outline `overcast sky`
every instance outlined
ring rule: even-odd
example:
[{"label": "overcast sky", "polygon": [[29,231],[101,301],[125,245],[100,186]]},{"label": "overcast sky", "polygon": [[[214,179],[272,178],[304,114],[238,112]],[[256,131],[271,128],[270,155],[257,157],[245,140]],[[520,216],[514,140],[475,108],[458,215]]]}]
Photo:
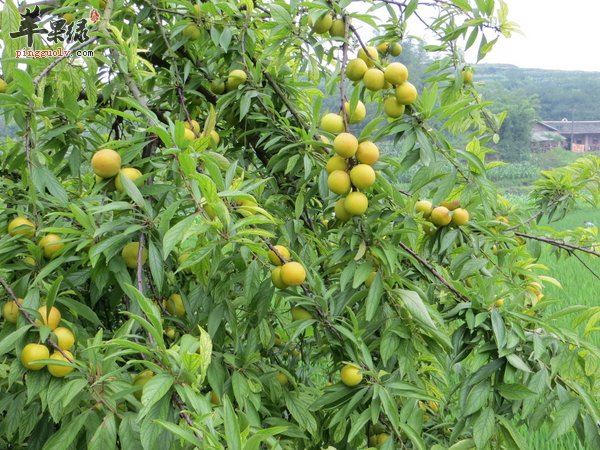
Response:
[{"label": "overcast sky", "polygon": [[509,7],[509,20],[520,24],[523,35],[515,34],[509,39],[501,38],[499,42],[482,62],[506,63],[529,68],[537,68],[571,70],[600,71],[600,0],[505,0]]}]

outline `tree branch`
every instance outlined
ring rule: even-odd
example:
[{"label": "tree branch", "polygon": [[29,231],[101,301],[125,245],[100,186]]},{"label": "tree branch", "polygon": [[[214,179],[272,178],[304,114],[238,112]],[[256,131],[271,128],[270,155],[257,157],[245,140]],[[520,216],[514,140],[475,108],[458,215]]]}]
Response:
[{"label": "tree branch", "polygon": [[528,239],[533,240],[539,241],[568,251],[571,253],[577,251],[589,254],[600,258],[600,253],[583,247],[571,244],[555,239],[539,236],[537,236],[521,232],[514,232],[515,235]]},{"label": "tree branch", "polygon": [[427,261],[420,256],[413,250],[401,241],[400,240],[399,244],[404,250],[412,256],[424,267],[437,279],[449,290],[458,298],[462,301],[469,302],[470,300],[464,295],[455,288]]}]

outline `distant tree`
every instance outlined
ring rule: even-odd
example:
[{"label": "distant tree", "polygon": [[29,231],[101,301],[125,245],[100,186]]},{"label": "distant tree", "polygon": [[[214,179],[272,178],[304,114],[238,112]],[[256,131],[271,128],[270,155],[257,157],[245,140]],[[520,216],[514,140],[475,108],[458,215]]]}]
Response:
[{"label": "distant tree", "polygon": [[509,162],[517,162],[529,159],[531,144],[531,138],[533,123],[540,118],[540,106],[538,97],[523,89],[507,91],[505,87],[496,83],[490,83],[484,90],[484,98],[494,102],[492,109],[499,113],[504,111],[506,116],[500,129],[500,139],[496,147],[502,159]]}]

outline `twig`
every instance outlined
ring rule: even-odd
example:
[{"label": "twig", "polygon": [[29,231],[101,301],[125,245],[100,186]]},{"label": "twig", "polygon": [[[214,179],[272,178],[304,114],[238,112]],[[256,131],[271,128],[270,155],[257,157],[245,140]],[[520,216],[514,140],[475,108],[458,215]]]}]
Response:
[{"label": "twig", "polygon": [[139,241],[139,245],[137,259],[137,283],[138,291],[143,294],[144,293],[143,278],[143,254],[145,242],[145,237],[144,233],[140,233]]},{"label": "twig", "polygon": [[341,112],[344,124],[344,129],[348,132],[348,112],[345,105],[347,100],[346,101],[345,84],[345,71],[347,63],[348,57],[348,41],[346,37],[349,23],[347,15],[343,15],[342,18],[344,25],[344,41],[342,45],[342,60],[340,72],[340,92]]},{"label": "twig", "polygon": [[554,239],[529,234],[520,232],[515,232],[514,234],[521,237],[546,243],[547,244],[558,247],[571,252],[578,251],[592,255],[600,258],[600,253],[593,250],[588,249],[584,247],[566,243],[566,242]]},{"label": "twig", "polygon": [[407,245],[400,241],[399,244],[402,248],[412,256],[436,278],[449,290],[457,297],[461,300],[465,302],[469,302],[470,300],[456,289],[427,261],[421,257],[413,250],[407,246]]},{"label": "twig", "polygon": [[296,109],[295,107],[270,73],[264,71],[263,74],[269,84],[284,103],[299,125],[304,129],[308,131],[309,127]]},{"label": "twig", "polygon": [[371,57],[368,51],[366,46],[362,40],[362,39],[358,33],[357,29],[351,24],[347,24],[349,29],[353,33],[357,40],[358,40],[359,44],[365,52],[366,55],[374,61]]},{"label": "twig", "polygon": [[589,271],[593,276],[599,280],[600,280],[600,276],[580,257],[577,253],[573,252],[572,255]]},{"label": "twig", "polygon": [[38,86],[42,79],[48,75],[52,70],[55,67],[61,62],[66,59],[70,57],[72,52],[79,50],[91,44],[97,40],[98,36],[93,36],[87,40],[73,47],[68,55],[64,55],[52,61],[38,76],[34,78],[33,82],[35,90],[37,91]]}]

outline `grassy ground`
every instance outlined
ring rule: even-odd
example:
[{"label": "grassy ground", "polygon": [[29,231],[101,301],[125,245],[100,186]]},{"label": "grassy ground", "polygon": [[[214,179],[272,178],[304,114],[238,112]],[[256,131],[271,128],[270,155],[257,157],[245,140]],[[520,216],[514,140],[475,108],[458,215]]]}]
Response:
[{"label": "grassy ground", "polygon": [[[547,248],[543,254],[540,261],[549,268],[549,275],[559,279],[562,285],[562,289],[549,285],[545,286],[544,293],[548,298],[558,302],[548,308],[548,312],[555,312],[569,305],[579,304],[593,306],[598,306],[597,293],[600,287],[600,281],[578,261],[573,257],[557,259]],[[580,445],[574,432],[569,433],[554,441],[550,441],[548,437],[550,430],[544,429],[526,435],[530,450],[597,450],[595,449],[586,449]],[[551,225],[555,228],[561,230],[581,227],[586,222],[591,222],[600,226],[600,210],[586,208],[574,211],[562,220]],[[591,269],[600,274],[600,259],[590,256],[582,256],[583,260]],[[573,317],[563,317],[556,324],[565,327],[573,327]],[[588,338],[600,345],[600,332]]]}]

